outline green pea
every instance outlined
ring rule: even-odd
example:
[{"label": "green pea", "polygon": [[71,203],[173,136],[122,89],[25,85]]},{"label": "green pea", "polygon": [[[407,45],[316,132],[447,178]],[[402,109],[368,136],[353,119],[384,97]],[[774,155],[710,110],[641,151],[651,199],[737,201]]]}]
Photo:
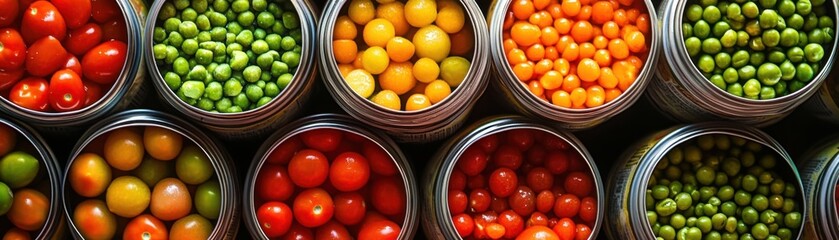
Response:
[{"label": "green pea", "polygon": [[172,2],[165,2],[162,6],[160,11],[158,14],[158,20],[165,20],[171,18],[176,17],[177,13],[177,10]]},{"label": "green pea", "polygon": [[264,91],[265,92],[265,96],[273,98],[274,97],[278,96],[281,90],[278,85],[274,82],[269,82],[267,83],[266,83]]},{"label": "green pea", "polygon": [[668,225],[665,225],[660,227],[659,232],[657,235],[658,236],[665,240],[672,240],[676,239],[676,231],[672,226]]},{"label": "green pea", "polygon": [[170,32],[169,36],[167,39],[169,45],[176,47],[181,47],[182,44],[184,40],[181,34],[177,32]]},{"label": "green pea", "polygon": [[189,80],[191,81],[185,81],[178,90],[178,92],[182,92],[182,94],[188,98],[192,99],[196,99],[200,98],[203,94],[205,87],[204,83],[201,81],[193,81]]},{"label": "green pea", "polygon": [[747,22],[744,29],[746,33],[748,33],[749,36],[759,36],[762,32],[761,26],[757,20],[754,20]]},{"label": "green pea", "polygon": [[176,73],[172,72],[166,72],[164,76],[164,81],[170,89],[174,91],[178,89],[179,88],[181,84],[181,80],[180,76]]},{"label": "green pea", "polygon": [[729,4],[727,8],[726,9],[726,17],[729,19],[735,19],[739,17],[742,17],[741,9],[740,5],[736,4]]},{"label": "green pea", "polygon": [[719,52],[722,48],[722,46],[719,40],[715,38],[708,38],[702,41],[702,51],[708,54],[715,54]]},{"label": "green pea", "polygon": [[804,49],[804,55],[807,61],[814,63],[818,62],[823,58],[825,53],[823,48],[821,45],[813,43],[809,43],[811,44],[806,45]]},{"label": "green pea", "polygon": [[762,35],[762,41],[766,47],[773,47],[777,46],[780,42],[781,38],[780,34],[777,30],[773,29],[769,29],[769,30],[764,31]]},{"label": "green pea", "polygon": [[818,17],[813,14],[800,14],[804,16],[804,21],[803,30],[805,31],[809,31],[813,30],[818,27]]},{"label": "green pea", "polygon": [[731,66],[737,68],[743,67],[747,65],[748,64],[750,60],[750,56],[748,52],[744,50],[740,50],[740,51],[735,52],[732,57],[732,61]]},{"label": "green pea", "polygon": [[249,30],[242,30],[236,37],[236,42],[242,45],[242,46],[249,47],[254,40],[253,33],[253,32]]},{"label": "green pea", "polygon": [[262,73],[260,67],[256,66],[247,66],[243,71],[244,80],[252,83],[258,81]]},{"label": "green pea", "polygon": [[166,57],[163,61],[167,64],[172,64],[179,56],[179,54],[178,49],[172,46],[166,46]]},{"label": "green pea", "polygon": [[700,39],[696,37],[691,37],[685,40],[685,46],[690,56],[697,56],[700,52],[702,49],[701,47],[702,43]]},{"label": "green pea", "polygon": [[188,7],[189,7],[190,3],[189,0],[175,0],[174,3],[174,7],[178,10],[182,10]]},{"label": "green pea", "polygon": [[212,6],[213,10],[217,12],[223,12],[227,11],[229,7],[229,3],[225,0],[214,0]]},{"label": "green pea", "polygon": [[720,20],[721,16],[721,12],[720,9],[715,6],[710,6],[705,8],[702,14],[702,17],[706,22],[711,23],[715,23]]},{"label": "green pea", "polygon": [[693,28],[691,24],[684,22],[686,23],[682,23],[682,30],[683,38],[687,39],[687,38],[692,36],[693,34]]},{"label": "green pea", "polygon": [[812,6],[810,2],[810,0],[797,0],[796,7],[797,14],[806,15],[810,14],[812,10]]},{"label": "green pea", "polygon": [[702,39],[709,37],[711,30],[710,26],[707,22],[703,20],[699,20],[694,24],[693,29],[694,36],[699,38]]},{"label": "green pea", "polygon": [[251,50],[257,55],[262,54],[268,51],[269,49],[268,43],[266,41],[262,40],[255,40],[251,45]]},{"label": "green pea", "polygon": [[813,68],[808,64],[804,63],[801,63],[797,66],[796,71],[796,76],[798,81],[804,82],[808,82],[813,79],[815,73],[814,72]]},{"label": "green pea", "polygon": [[237,21],[244,27],[248,27],[252,26],[256,18],[255,14],[254,13],[247,11],[249,12],[244,12],[239,14],[237,17]]},{"label": "green pea", "polygon": [[229,64],[233,70],[238,71],[243,70],[247,65],[248,64],[249,58],[246,53],[245,53],[241,51],[233,51],[230,60]]},{"label": "green pea", "polygon": [[232,4],[232,8],[233,12],[237,13],[241,13],[247,11],[250,7],[250,3],[246,0],[234,0]]},{"label": "green pea", "polygon": [[228,113],[235,113],[242,112],[243,110],[243,108],[237,105],[234,105],[227,109]]},{"label": "green pea", "polygon": [[226,26],[228,32],[233,34],[236,35],[237,35],[242,32],[243,29],[241,25],[237,22],[229,22]]},{"label": "green pea", "polygon": [[749,47],[754,51],[760,51],[760,52],[764,51],[766,47],[763,42],[763,39],[761,38],[751,38],[749,42]]},{"label": "green pea", "polygon": [[693,4],[688,7],[687,8],[684,13],[686,18],[691,22],[695,22],[701,19],[704,12],[704,9],[700,6],[696,4]]},{"label": "green pea", "polygon": [[835,26],[833,21],[834,20],[827,16],[821,16],[819,17],[818,26],[820,28],[827,28],[831,29]]},{"label": "green pea", "polygon": [[763,63],[758,69],[757,73],[757,77],[763,85],[773,85],[780,81],[782,76],[782,72],[778,66],[772,63]]},{"label": "green pea", "polygon": [[195,22],[199,30],[203,31],[207,31],[210,30],[211,26],[211,23],[209,19],[206,15],[201,15],[197,17],[196,22]]},{"label": "green pea", "polygon": [[283,24],[285,28],[290,29],[295,29],[299,27],[299,21],[298,17],[295,13],[289,12],[284,12],[282,15]]},{"label": "green pea", "polygon": [[182,57],[177,57],[179,58],[175,59],[172,65],[172,68],[175,73],[181,76],[186,76],[186,75],[189,71],[189,65],[186,59]]},{"label": "green pea", "polygon": [[774,28],[777,25],[778,21],[778,16],[776,12],[774,10],[770,9],[764,9],[761,13],[759,17],[759,21],[760,27],[766,29],[770,28]]},{"label": "green pea", "polygon": [[275,18],[274,17],[271,13],[267,12],[262,12],[257,16],[256,20],[257,24],[260,28],[270,29],[272,25],[273,26],[275,22]]},{"label": "green pea", "polygon": [[737,39],[737,36],[736,31],[729,29],[723,34],[719,40],[720,44],[721,42],[722,47],[729,48],[733,47],[736,43]]},{"label": "green pea", "polygon": [[798,29],[802,29],[804,25],[805,20],[804,19],[801,15],[797,14],[792,14],[791,16],[787,17],[786,21],[788,29],[789,28]]},{"label": "green pea", "polygon": [[725,89],[726,85],[725,81],[721,75],[717,74],[710,76],[709,80],[713,85],[723,90]]},{"label": "green pea", "polygon": [[190,8],[185,8],[181,13],[181,19],[184,21],[195,21],[198,15],[198,14],[194,9]]},{"label": "green pea", "polygon": [[740,80],[748,80],[754,78],[756,74],[756,70],[753,66],[749,65],[746,65],[738,70],[738,75],[740,76]]},{"label": "green pea", "polygon": [[697,240],[702,239],[702,232],[699,228],[695,227],[692,227],[688,228],[684,239],[692,240],[695,239]]},{"label": "green pea", "polygon": [[736,214],[737,208],[737,204],[731,201],[727,201],[723,203],[720,205],[721,213],[725,214],[727,216],[732,217]]},{"label": "green pea", "polygon": [[747,32],[743,31],[738,31],[737,34],[737,41],[736,45],[740,47],[744,47],[748,45],[750,37],[750,36]]},{"label": "green pea", "polygon": [[281,59],[284,62],[290,67],[292,68],[296,67],[299,63],[300,59],[300,54],[292,51],[293,52],[286,52],[282,54]]},{"label": "green pea", "polygon": [[190,71],[187,76],[188,81],[189,80],[195,80],[202,81],[207,78],[208,74],[208,72],[204,66],[202,65],[196,65]]},{"label": "green pea", "polygon": [[713,58],[709,55],[702,55],[699,59],[698,64],[698,68],[702,71],[706,73],[709,73],[713,71],[715,67],[715,63]]},{"label": "green pea", "polygon": [[795,14],[795,3],[789,0],[781,0],[776,9],[778,10],[778,14],[783,17],[788,17],[794,14]]},{"label": "green pea", "polygon": [[748,18],[757,18],[759,14],[759,9],[757,5],[753,2],[748,2],[742,5],[742,13]]},{"label": "green pea", "polygon": [[250,102],[245,92],[241,92],[238,96],[237,94],[233,99],[233,102],[234,106],[237,106],[242,109],[248,109],[249,105],[250,107]]},{"label": "green pea", "polygon": [[246,97],[252,102],[256,102],[261,98],[265,95],[264,94],[263,89],[258,86],[253,84],[249,84],[246,88]]},{"label": "green pea", "polygon": [[775,0],[760,0],[761,6],[764,8],[773,8],[776,4],[777,1]]},{"label": "green pea", "polygon": [[280,75],[277,79],[276,83],[280,89],[284,89],[290,84],[293,79],[293,75],[290,73],[287,73]]},{"label": "green pea", "polygon": [[232,105],[232,101],[228,98],[223,98],[215,102],[215,109],[219,111],[220,112],[228,112],[228,110]]},{"label": "green pea", "polygon": [[213,81],[213,82],[208,83],[205,90],[205,96],[209,99],[213,101],[217,101],[223,98],[223,87],[221,83]]},{"label": "green pea", "polygon": [[243,87],[241,83],[238,80],[234,79],[230,79],[225,82],[223,90],[225,96],[231,97],[239,95],[239,93],[241,93]]},{"label": "green pea", "polygon": [[292,37],[288,36],[284,37],[283,37],[281,41],[281,46],[283,50],[292,50],[296,45],[297,47],[297,42]]},{"label": "green pea", "polygon": [[252,5],[254,10],[259,11],[264,11],[267,9],[268,5],[267,1],[265,0],[252,0]]}]

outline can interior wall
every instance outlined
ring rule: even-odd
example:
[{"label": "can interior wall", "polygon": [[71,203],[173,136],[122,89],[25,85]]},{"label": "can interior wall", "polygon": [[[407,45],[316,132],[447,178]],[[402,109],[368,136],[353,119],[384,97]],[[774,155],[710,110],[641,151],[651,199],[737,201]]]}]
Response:
[{"label": "can interior wall", "polygon": [[[291,0],[300,21],[302,39],[300,62],[289,85],[267,104],[258,108],[237,113],[212,113],[188,104],[183,101],[168,87],[154,58],[152,46],[154,45],[153,34],[146,34],[143,40],[145,60],[158,96],[170,107],[175,111],[218,134],[222,138],[229,140],[247,140],[265,136],[285,124],[299,116],[303,109],[303,104],[309,100],[316,75],[316,48],[315,43],[317,38],[315,26],[318,25],[316,17],[317,13],[315,6],[310,0]],[[145,31],[152,33],[157,23],[159,14],[166,0],[160,0],[154,2],[149,12],[149,20],[145,25]]]},{"label": "can interior wall", "polygon": [[382,107],[365,98],[358,96],[345,82],[340,71],[332,49],[333,30],[339,15],[350,0],[336,0],[327,2],[320,21],[318,32],[319,38],[318,47],[323,50],[318,52],[321,77],[327,89],[339,106],[351,116],[374,127],[383,130],[399,142],[422,143],[443,139],[451,135],[462,126],[471,110],[486,88],[489,74],[488,45],[486,24],[482,11],[476,2],[468,0],[458,0],[464,8],[467,20],[467,24],[471,25],[474,35],[474,44],[470,68],[463,82],[444,100],[424,109],[415,111],[396,111]]},{"label": "can interior wall", "polygon": [[595,194],[598,212],[589,239],[596,239],[604,222],[606,203],[608,199],[605,193],[602,178],[592,157],[581,141],[570,133],[539,124],[520,116],[495,116],[483,119],[464,129],[454,136],[438,150],[426,167],[422,182],[422,196],[421,203],[423,204],[422,223],[425,236],[431,239],[462,239],[455,229],[449,209],[447,196],[451,174],[456,166],[458,160],[468,147],[474,144],[484,137],[511,130],[522,129],[534,130],[547,133],[569,144],[572,149],[579,154],[585,162],[594,180]]},{"label": "can interior wall", "polygon": [[839,135],[834,135],[824,139],[818,144],[817,144],[800,158],[798,163],[805,189],[804,195],[809,204],[809,208],[805,210],[809,214],[804,220],[805,228],[803,237],[806,239],[835,239],[839,238],[839,215],[836,196],[836,187],[839,182],[839,151]]},{"label": "can interior wall", "polygon": [[72,150],[67,161],[67,166],[62,177],[60,192],[65,196],[62,200],[64,209],[65,217],[70,220],[68,225],[72,236],[77,239],[83,238],[72,219],[74,206],[78,203],[80,199],[69,186],[68,175],[73,162],[95,139],[117,129],[129,127],[142,127],[151,126],[164,128],[181,134],[185,142],[189,141],[199,147],[208,158],[213,167],[220,186],[221,195],[219,216],[210,235],[210,239],[235,239],[239,228],[240,221],[239,202],[241,198],[238,181],[235,168],[228,153],[221,147],[220,143],[199,129],[180,119],[168,114],[152,110],[136,109],[117,113],[96,123],[83,134]]},{"label": "can interior wall", "polygon": [[265,165],[270,153],[287,140],[304,132],[316,129],[333,129],[358,135],[378,145],[388,154],[394,162],[405,186],[407,200],[404,221],[400,224],[401,228],[398,239],[413,239],[419,224],[419,205],[417,201],[419,195],[415,177],[411,166],[406,157],[395,143],[387,135],[368,130],[367,127],[348,116],[336,114],[319,114],[306,117],[293,122],[283,127],[267,138],[257,151],[246,175],[243,204],[244,218],[245,224],[252,238],[269,239],[260,228],[256,215],[257,207],[254,203],[255,199],[256,181],[260,169]]},{"label": "can interior wall", "polygon": [[[825,52],[829,53],[828,59],[823,60],[823,66],[815,77],[805,87],[787,95],[767,100],[754,100],[732,95],[716,87],[705,77],[701,73],[689,55],[684,42],[684,37],[681,25],[684,11],[689,2],[674,0],[663,0],[659,8],[659,22],[664,33],[662,37],[662,53],[663,64],[659,65],[658,70],[647,94],[648,98],[659,110],[677,121],[688,122],[694,122],[716,120],[730,120],[759,127],[771,125],[789,114],[816,92],[831,71],[836,57],[836,49],[839,39],[834,38],[833,43],[825,48]],[[839,20],[839,12],[836,7],[836,2],[830,2],[829,11],[833,13],[833,19]]]},{"label": "can interior wall", "polygon": [[[503,48],[502,32],[506,14],[514,0],[495,0],[490,6],[488,18],[490,50],[495,74],[498,82],[494,85],[519,113],[544,120],[557,122],[560,127],[573,130],[582,130],[594,127],[627,109],[639,99],[653,75],[659,59],[659,51],[661,44],[661,33],[659,24],[651,24],[651,38],[647,59],[636,80],[629,88],[613,101],[594,108],[576,109],[559,107],[532,94],[524,84],[516,77],[511,68]],[[655,6],[650,0],[643,0],[651,19],[658,19],[656,15]]]}]

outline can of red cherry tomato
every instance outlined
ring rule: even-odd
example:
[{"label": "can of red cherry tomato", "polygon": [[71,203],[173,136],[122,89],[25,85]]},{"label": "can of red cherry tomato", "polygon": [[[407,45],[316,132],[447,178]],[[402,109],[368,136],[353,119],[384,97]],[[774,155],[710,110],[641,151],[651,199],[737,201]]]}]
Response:
[{"label": "can of red cherry tomato", "polygon": [[[142,59],[142,27],[147,11],[145,2],[130,0],[95,0],[78,2],[72,1],[22,1],[18,6],[20,10],[15,22],[7,26],[0,24],[3,34],[4,52],[17,50],[10,48],[15,41],[25,45],[19,56],[21,61],[6,59],[7,63],[18,67],[0,66],[0,89],[4,89],[4,94],[0,100],[0,109],[14,117],[30,123],[39,130],[59,134],[79,129],[111,113],[139,105],[146,99],[145,70]],[[45,18],[40,14],[51,14],[52,18]]]},{"label": "can of red cherry tomato", "polygon": [[485,90],[489,73],[487,32],[483,14],[476,1],[458,0],[434,1],[422,0],[387,2],[338,0],[327,2],[318,30],[320,38],[318,43],[320,71],[327,89],[340,107],[353,117],[391,135],[396,141],[420,143],[442,139],[451,135],[464,124],[471,109]]},{"label": "can of red cherry tomato", "polygon": [[71,235],[76,238],[127,239],[195,237],[205,239],[236,239],[239,224],[240,192],[235,169],[230,157],[220,143],[196,127],[171,115],[151,110],[138,109],[117,113],[95,124],[84,133],[71,152],[62,182],[64,216],[68,219]]},{"label": "can of red cherry tomato", "polygon": [[837,188],[839,184],[839,163],[836,159],[839,153],[839,142],[834,134],[833,136],[822,140],[806,153],[799,160],[798,164],[805,189],[804,195],[810,207],[806,210],[809,216],[805,220],[804,234],[803,239],[834,239],[839,238],[839,229],[835,226],[839,226],[839,212],[837,212],[839,200],[839,192]]},{"label": "can of red cherry tomato", "polygon": [[332,236],[341,239],[412,239],[418,227],[419,215],[418,191],[411,167],[406,158],[395,143],[387,135],[372,131],[349,116],[332,114],[321,114],[303,118],[283,127],[269,137],[256,153],[246,178],[244,200],[244,214],[245,223],[252,237],[258,239],[272,239],[282,237],[290,239],[306,239]]},{"label": "can of red cherry tomato", "polygon": [[155,1],[149,12],[149,20],[144,27],[148,33],[143,39],[144,52],[152,80],[158,95],[167,105],[187,118],[229,140],[251,139],[266,135],[299,116],[310,96],[316,74],[315,51],[317,11],[312,1],[257,1],[253,3],[238,3],[201,0],[175,1]]},{"label": "can of red cherry tomato", "polygon": [[[659,21],[663,30],[662,43],[662,62],[655,73],[656,79],[649,88],[648,100],[662,112],[679,121],[690,122],[721,120],[729,120],[759,127],[767,126],[779,121],[819,91],[835,62],[837,39],[822,33],[836,32],[834,23],[839,17],[835,3],[830,1],[814,3],[807,2],[794,7],[784,2],[761,3],[760,14],[756,3],[735,3],[727,7],[700,1],[663,1],[660,8]],[[726,18],[703,18],[702,13],[705,9],[718,12],[724,8]],[[765,24],[755,25],[759,17]],[[770,23],[769,19],[775,19],[778,23]]]},{"label": "can of red cherry tomato", "polygon": [[606,226],[606,234],[613,239],[669,239],[690,237],[755,238],[773,237],[783,239],[801,239],[803,223],[808,214],[805,210],[811,204],[804,201],[802,181],[792,159],[780,144],[767,134],[755,128],[735,123],[716,122],[675,126],[649,135],[627,149],[611,169],[606,191],[610,196]]},{"label": "can of red cherry tomato", "polygon": [[656,17],[655,7],[651,1],[640,0],[630,1],[593,1],[582,4],[573,1],[569,2],[517,0],[495,0],[491,5],[488,16],[490,49],[498,80],[494,86],[513,106],[520,113],[540,119],[557,122],[559,126],[566,129],[579,130],[591,128],[622,112],[639,99],[651,78],[658,59],[660,32],[658,24],[651,24]]},{"label": "can of red cherry tomato", "polygon": [[426,236],[432,239],[452,239],[511,238],[530,239],[540,236],[550,239],[596,239],[604,219],[605,196],[599,172],[589,153],[578,139],[570,133],[533,122],[527,118],[516,116],[500,116],[487,118],[472,125],[456,135],[439,150],[426,169],[423,181],[423,226]]},{"label": "can of red cherry tomato", "polygon": [[3,224],[0,228],[0,237],[14,239],[22,237],[28,239],[60,239],[64,237],[65,220],[62,211],[60,185],[59,187],[61,173],[55,157],[43,138],[32,128],[17,121],[9,120],[4,117],[0,121],[0,136],[2,143],[0,149],[0,189],[0,213],[0,220]]}]

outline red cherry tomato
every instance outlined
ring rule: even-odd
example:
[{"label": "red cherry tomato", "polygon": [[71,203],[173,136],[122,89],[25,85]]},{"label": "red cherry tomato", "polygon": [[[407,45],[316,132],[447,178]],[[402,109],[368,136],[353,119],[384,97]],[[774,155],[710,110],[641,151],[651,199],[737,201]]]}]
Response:
[{"label": "red cherry tomato", "polygon": [[306,188],[310,188],[319,186],[325,182],[328,176],[329,170],[329,164],[325,156],[320,152],[309,149],[305,149],[297,152],[292,158],[288,166],[289,175],[292,181],[298,186]]},{"label": "red cherry tomato", "polygon": [[48,107],[48,96],[49,87],[47,81],[41,78],[30,77],[17,82],[12,88],[10,93],[9,100],[18,105],[25,108],[40,111],[45,111]]},{"label": "red cherry tomato", "polygon": [[514,170],[519,168],[522,164],[523,160],[523,155],[521,151],[517,147],[510,145],[502,145],[493,153],[492,158],[496,166],[509,168]]},{"label": "red cherry tomato", "polygon": [[296,137],[291,137],[279,145],[268,155],[267,162],[274,164],[287,164],[297,151],[301,149],[303,146],[302,142]]},{"label": "red cherry tomato", "polygon": [[118,41],[107,41],[109,42],[104,42],[94,47],[85,54],[82,60],[82,64],[85,78],[100,84],[109,85],[113,83],[118,77],[124,64],[126,57],[127,46],[124,42]]},{"label": "red cherry tomato", "polygon": [[462,191],[465,190],[467,181],[467,177],[461,170],[457,169],[453,169],[453,170],[449,179],[449,190],[458,190]]},{"label": "red cherry tomato", "polygon": [[337,240],[352,239],[350,234],[346,227],[337,222],[333,221],[330,221],[325,224],[317,228],[315,232],[315,240]]},{"label": "red cherry tomato", "polygon": [[460,157],[457,163],[457,167],[461,170],[468,176],[474,176],[479,174],[485,170],[489,156],[481,150],[476,146],[469,146],[463,153]]},{"label": "red cherry tomato", "polygon": [[559,238],[554,231],[547,227],[543,226],[532,226],[527,228],[520,234],[516,238],[516,240],[559,240]]},{"label": "red cherry tomato", "polygon": [[526,180],[527,185],[535,192],[540,192],[544,190],[548,190],[552,188],[554,183],[554,176],[548,169],[541,167],[537,167],[532,169],[527,173]]},{"label": "red cherry tomato", "polygon": [[339,145],[342,141],[343,135],[341,131],[336,129],[321,128],[304,132],[300,134],[300,138],[307,147],[323,152],[331,152],[337,149]]},{"label": "red cherry tomato", "polygon": [[535,165],[540,165],[540,166],[544,164],[546,155],[547,155],[547,152],[544,147],[540,146],[541,145],[537,145],[532,147],[526,152],[525,151],[525,156],[526,162]]},{"label": "red cherry tomato", "polygon": [[456,215],[465,212],[468,206],[468,196],[463,191],[457,190],[449,190],[447,198],[448,200],[448,208],[452,215]]},{"label": "red cherry tomato", "polygon": [[556,174],[562,174],[567,171],[569,167],[569,163],[568,154],[562,151],[551,151],[547,154],[545,162],[545,166],[551,173]]},{"label": "red cherry tomato", "polygon": [[352,152],[345,152],[340,154],[332,161],[329,172],[329,179],[331,183],[337,190],[345,192],[354,191],[360,189],[366,185],[370,176],[370,167],[366,158],[358,153]]},{"label": "red cherry tomato", "polygon": [[580,201],[578,197],[572,194],[564,194],[559,196],[554,207],[554,213],[557,217],[564,218],[571,218],[576,217],[578,213],[580,208]]},{"label": "red cherry tomato", "polygon": [[518,214],[522,216],[527,216],[534,212],[536,208],[536,197],[532,190],[525,186],[519,186],[515,191],[509,198],[509,204],[512,210],[513,210]]},{"label": "red cherry tomato", "polygon": [[13,71],[22,68],[26,57],[26,46],[20,34],[15,29],[9,28],[0,29],[0,71]]},{"label": "red cherry tomato", "polygon": [[354,225],[361,222],[364,219],[366,211],[366,204],[363,196],[355,191],[350,193],[341,193],[335,196],[334,200],[335,206],[335,211],[334,218],[339,222],[346,225]]},{"label": "red cherry tomato", "polygon": [[563,218],[559,220],[559,222],[553,227],[553,231],[557,233],[558,237],[562,240],[573,240],[576,234],[576,224],[569,218]]},{"label": "red cherry tomato", "polygon": [[74,55],[70,54],[68,54],[67,61],[64,65],[64,67],[62,68],[73,70],[77,75],[81,76],[83,74],[81,64],[79,60]]},{"label": "red cherry tomato", "polygon": [[144,214],[136,217],[127,224],[123,233],[123,239],[128,240],[159,240],[168,239],[168,230],[165,224],[160,220],[150,214]]},{"label": "red cherry tomato", "polygon": [[564,183],[564,187],[567,192],[581,197],[585,197],[590,195],[594,187],[594,184],[591,177],[587,174],[582,172],[570,172],[565,178]]},{"label": "red cherry tomato", "polygon": [[370,141],[365,141],[362,146],[362,151],[364,155],[369,161],[370,167],[373,172],[380,175],[385,176],[391,176],[396,175],[399,171],[395,163],[388,153],[384,149],[378,145]]},{"label": "red cherry tomato", "polygon": [[491,211],[500,212],[502,212],[509,209],[509,203],[508,198],[492,197],[490,208]]},{"label": "red cherry tomato", "polygon": [[296,221],[305,227],[312,228],[320,226],[324,224],[332,218],[334,213],[334,204],[330,195],[324,190],[320,188],[314,188],[301,191],[294,200],[293,205],[293,214]]},{"label": "red cherry tomato", "polygon": [[507,197],[514,193],[518,184],[518,178],[516,173],[512,169],[502,167],[495,170],[489,177],[489,188],[493,195],[501,197]]},{"label": "red cherry tomato", "polygon": [[475,213],[479,213],[484,212],[491,206],[492,198],[487,190],[483,189],[473,189],[469,196],[469,207],[471,212]]},{"label": "red cherry tomato", "polygon": [[67,26],[62,15],[52,3],[48,1],[36,1],[31,4],[28,7],[23,13],[20,29],[25,29],[27,30],[22,32],[23,39],[28,43],[32,43],[47,36],[53,36],[59,41],[63,41],[66,35]]},{"label": "red cherry tomato", "polygon": [[101,24],[101,27],[103,31],[103,40],[107,41],[114,40],[125,42],[127,42],[127,27],[125,23],[125,19],[121,17],[118,17]]},{"label": "red cherry tomato", "polygon": [[373,207],[382,214],[392,216],[404,214],[407,203],[407,199],[404,185],[401,178],[393,177],[388,177],[386,178],[380,178],[372,182],[370,189],[371,196],[370,196]]},{"label": "red cherry tomato", "polygon": [[297,223],[293,223],[290,229],[282,238],[284,240],[313,240],[314,238],[314,234],[313,234],[311,229],[304,227],[301,225]]},{"label": "red cherry tomato", "polygon": [[486,182],[486,178],[483,174],[479,174],[475,176],[468,177],[467,182],[467,187],[470,189],[481,189],[486,188],[487,183]]},{"label": "red cherry tomato", "polygon": [[17,18],[19,10],[19,5],[18,0],[0,0],[0,6],[3,6],[3,8],[0,8],[0,27],[4,27],[9,25],[13,23]]},{"label": "red cherry tomato", "polygon": [[474,221],[469,215],[465,213],[461,213],[453,216],[453,222],[455,229],[461,237],[465,237],[471,235],[475,227]]},{"label": "red cherry tomato", "polygon": [[381,220],[364,224],[361,228],[358,234],[358,239],[366,239],[389,240],[394,240],[398,239],[401,230],[399,226],[395,223],[391,221],[387,220]]},{"label": "red cherry tomato", "polygon": [[540,142],[544,145],[546,149],[551,150],[567,150],[569,146],[567,142],[564,140],[553,135],[549,133],[544,133],[540,135],[541,140]]},{"label": "red cherry tomato", "polygon": [[506,142],[516,147],[521,151],[525,151],[529,149],[533,145],[534,141],[534,135],[535,135],[533,130],[525,129],[515,129],[505,132],[504,133]]},{"label": "red cherry tomato", "polygon": [[91,15],[91,4],[90,0],[50,0],[55,7],[60,12],[64,19],[68,28],[74,29],[83,25],[88,22]]},{"label": "red cherry tomato", "polygon": [[526,226],[530,227],[531,226],[548,226],[549,222],[549,221],[548,217],[544,214],[540,212],[536,212],[532,214],[531,214],[526,224]]},{"label": "red cherry tomato", "polygon": [[83,107],[86,93],[81,79],[73,70],[67,69],[54,72],[49,84],[49,102],[52,109],[59,112],[75,110]]},{"label": "red cherry tomato", "polygon": [[592,229],[588,226],[584,224],[577,224],[576,227],[575,233],[576,237],[575,240],[585,240],[589,239],[589,238],[592,233]]},{"label": "red cherry tomato", "polygon": [[22,78],[24,74],[24,69],[18,69],[16,70],[4,71],[0,71],[0,90],[4,90],[8,89],[18,82],[18,80]]},{"label": "red cherry tomato", "polygon": [[498,135],[490,135],[482,138],[475,143],[480,149],[487,153],[490,153],[495,151],[499,145],[499,139]]},{"label": "red cherry tomato", "polygon": [[550,213],[554,206],[555,202],[555,197],[554,193],[549,190],[542,190],[536,197],[536,207],[537,211],[544,213]]},{"label": "red cherry tomato", "polygon": [[[27,53],[25,65],[27,72],[34,76],[43,77],[48,76],[63,66],[64,66],[67,60],[67,53],[59,40],[51,36],[47,36],[33,43],[29,48]],[[38,1],[42,3],[46,1]]]},{"label": "red cherry tomato", "polygon": [[257,209],[257,220],[262,231],[269,237],[279,237],[285,234],[290,228],[293,221],[292,212],[290,208],[285,203],[272,201],[264,204]]},{"label": "red cherry tomato", "polygon": [[521,233],[524,229],[524,221],[520,215],[515,212],[511,210],[507,210],[500,213],[498,217],[498,223],[502,225],[505,229],[504,239],[505,238],[511,239],[514,238]]},{"label": "red cherry tomato", "polygon": [[95,83],[93,83],[89,81],[83,81],[83,83],[85,88],[86,96],[84,103],[85,106],[89,106],[101,99],[103,95],[102,88],[101,86]]},{"label": "red cherry tomato", "polygon": [[256,181],[256,191],[258,198],[268,201],[284,201],[290,198],[294,192],[295,188],[294,184],[290,178],[287,170],[283,166],[271,164],[268,164],[263,166],[258,175]]},{"label": "red cherry tomato", "polygon": [[489,238],[487,231],[487,226],[497,221],[497,214],[491,211],[487,211],[474,216],[473,220],[475,223],[475,228],[473,231],[473,239],[485,239]]},{"label": "red cherry tomato", "polygon": [[82,56],[95,46],[102,42],[103,38],[103,29],[94,23],[87,23],[80,27],[72,30],[69,32],[68,37],[64,44],[67,50],[71,53],[78,56]]},{"label": "red cherry tomato", "polygon": [[580,207],[579,215],[580,219],[588,223],[592,223],[596,220],[597,214],[597,200],[591,197],[586,197],[581,200]]},{"label": "red cherry tomato", "polygon": [[122,15],[120,9],[115,0],[91,0],[91,11],[92,17],[96,22],[102,23]]}]

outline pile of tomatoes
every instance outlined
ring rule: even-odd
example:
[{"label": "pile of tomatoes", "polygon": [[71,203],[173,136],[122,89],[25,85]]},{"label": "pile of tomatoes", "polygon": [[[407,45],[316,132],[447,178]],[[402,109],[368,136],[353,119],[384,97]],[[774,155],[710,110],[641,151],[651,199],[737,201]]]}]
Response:
[{"label": "pile of tomatoes", "polygon": [[114,83],[120,74],[126,58],[127,46],[127,29],[123,15],[115,0],[54,0],[46,1],[20,0],[0,0],[0,52],[0,93],[13,103],[21,107],[42,112],[61,112],[77,110],[92,104],[99,100]]},{"label": "pile of tomatoes", "polygon": [[39,180],[44,178],[43,173],[39,177],[40,160],[29,154],[27,149],[32,146],[17,145],[17,132],[6,125],[0,124],[0,162],[0,233],[3,239],[30,239],[30,232],[38,233],[46,222],[50,208],[49,193],[49,180]]},{"label": "pile of tomatoes", "polygon": [[514,129],[484,137],[466,149],[458,160],[450,178],[448,196],[448,208],[452,216],[453,225],[461,237],[469,239],[589,239],[597,217],[596,185],[587,164],[580,154],[563,140],[549,133],[528,129]]},{"label": "pile of tomatoes", "polygon": [[109,239],[119,237],[126,239],[184,239],[207,239],[215,228],[212,222],[219,217],[221,198],[220,188],[213,166],[205,152],[190,142],[184,141],[182,135],[166,128],[151,126],[118,128],[96,138],[70,164],[66,179],[76,196],[66,196],[66,201],[78,201],[73,204],[68,204],[71,220],[83,237],[89,239]]},{"label": "pile of tomatoes", "polygon": [[401,224],[405,217],[407,201],[406,189],[395,162],[382,147],[357,134],[329,128],[320,128],[300,133],[282,142],[268,156],[266,162],[258,172],[255,189],[255,201],[257,221],[264,234],[270,238],[303,239],[397,239],[401,230]]}]

